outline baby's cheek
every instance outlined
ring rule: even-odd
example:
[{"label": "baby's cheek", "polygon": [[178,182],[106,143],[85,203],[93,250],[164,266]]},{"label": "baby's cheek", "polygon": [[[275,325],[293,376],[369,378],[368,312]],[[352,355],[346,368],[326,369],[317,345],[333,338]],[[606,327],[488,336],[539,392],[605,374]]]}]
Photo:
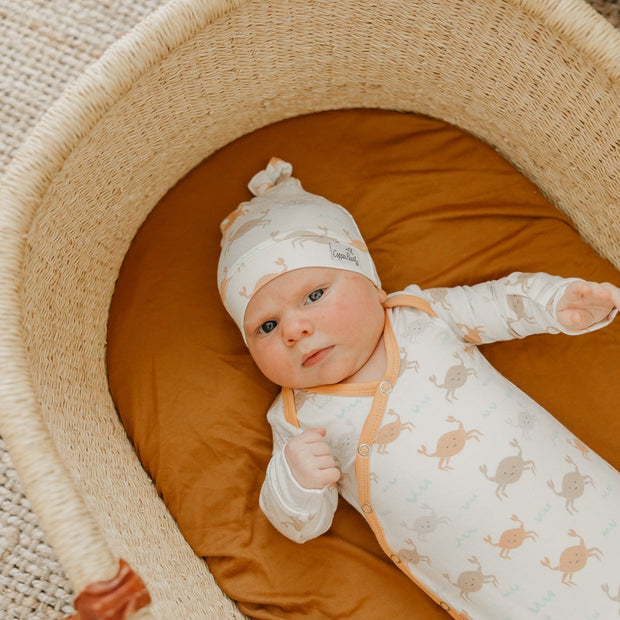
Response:
[{"label": "baby's cheek", "polygon": [[284,355],[281,350],[275,348],[264,355],[262,367],[259,364],[259,369],[273,382],[281,386],[295,386],[297,382],[297,378],[298,370],[290,356]]}]

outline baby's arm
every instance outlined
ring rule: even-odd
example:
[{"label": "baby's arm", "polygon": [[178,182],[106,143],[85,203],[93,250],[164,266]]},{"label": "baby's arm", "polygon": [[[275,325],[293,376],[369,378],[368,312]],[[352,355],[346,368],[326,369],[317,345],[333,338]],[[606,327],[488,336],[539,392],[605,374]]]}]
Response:
[{"label": "baby's arm", "polygon": [[[470,286],[424,290],[424,294],[440,317],[465,339],[476,344],[519,338],[538,333],[581,333],[595,330],[609,323],[617,312],[614,305],[608,305],[607,301],[599,300],[600,287],[609,288],[612,295],[617,297],[617,289],[611,285],[599,285],[576,279],[567,279],[542,273],[514,273],[506,277]],[[597,291],[594,297],[588,295],[587,307],[580,301],[579,311],[574,305],[584,284]],[[575,321],[576,311],[581,317]]]},{"label": "baby's arm", "polygon": [[260,504],[261,508],[274,527],[285,536],[296,542],[301,543],[321,535],[328,530],[331,525],[338,500],[338,492],[335,483],[340,478],[340,472],[335,466],[327,445],[323,440],[324,431],[320,429],[311,429],[302,432],[285,422],[275,402],[268,416],[273,429],[274,439],[273,455],[268,466],[265,480],[261,489]]}]

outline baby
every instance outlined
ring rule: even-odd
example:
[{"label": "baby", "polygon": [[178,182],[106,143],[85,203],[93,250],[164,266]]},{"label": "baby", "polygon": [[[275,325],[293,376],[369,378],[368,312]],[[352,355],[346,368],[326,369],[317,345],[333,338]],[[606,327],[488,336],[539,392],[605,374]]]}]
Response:
[{"label": "baby", "polygon": [[268,412],[275,445],[260,498],[260,506],[278,531],[300,544],[329,530],[340,494],[363,515],[392,562],[455,618],[586,620],[606,593],[603,587],[620,576],[620,528],[612,527],[620,514],[620,474],[597,455],[566,448],[572,433],[490,366],[475,345],[545,332],[579,334],[609,325],[620,307],[620,290],[615,286],[520,272],[476,286],[422,290],[415,284],[392,296],[383,291],[371,257],[352,216],[340,206],[304,191],[288,163],[275,159],[248,184],[255,197],[224,219],[218,281],[223,303],[239,327],[250,352],[263,375],[283,388]]}]

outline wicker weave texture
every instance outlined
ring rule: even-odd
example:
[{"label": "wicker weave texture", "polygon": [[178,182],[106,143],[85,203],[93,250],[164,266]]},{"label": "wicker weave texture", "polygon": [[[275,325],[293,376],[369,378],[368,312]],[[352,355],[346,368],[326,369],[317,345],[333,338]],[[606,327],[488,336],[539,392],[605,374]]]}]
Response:
[{"label": "wicker weave texture", "polygon": [[[0,4],[0,38],[2,49],[0,56],[0,175],[2,175],[29,132],[69,85],[111,45],[162,4],[165,0],[105,0],[26,0],[22,1],[2,0]],[[4,618],[37,620],[63,618],[73,611],[74,590],[41,528],[20,482],[4,442],[0,439],[0,584],[0,616]]]},{"label": "wicker weave texture", "polygon": [[[191,553],[138,463],[114,411],[107,389],[105,363],[107,311],[120,265],[137,228],[164,192],[204,157],[239,136],[265,124],[302,113],[340,107],[365,106],[417,111],[448,120],[489,141],[527,174],[576,221],[584,237],[619,266],[620,219],[618,165],[620,90],[620,35],[579,0],[548,2],[518,1],[358,2],[354,4],[295,0],[261,2],[176,0],[142,22],[131,36],[117,43],[44,117],[6,173],[2,190],[0,262],[7,276],[1,287],[1,430],[33,504],[66,571],[78,590],[95,577],[111,576],[117,555],[125,557],[147,582],[154,597],[153,616],[164,618],[239,617],[233,605],[220,593],[204,564]],[[121,3],[100,3],[117,9]]]},{"label": "wicker weave texture", "polygon": [[0,175],[22,143],[27,133],[70,84],[110,46],[140,21],[163,4],[165,0],[0,0],[0,38],[2,49],[0,56],[0,116],[2,123],[0,146]]}]

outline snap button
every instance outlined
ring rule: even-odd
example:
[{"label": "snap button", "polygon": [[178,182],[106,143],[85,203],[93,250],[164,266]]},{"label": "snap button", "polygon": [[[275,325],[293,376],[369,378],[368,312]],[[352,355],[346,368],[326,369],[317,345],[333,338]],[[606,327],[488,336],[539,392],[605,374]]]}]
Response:
[{"label": "snap button", "polygon": [[361,456],[367,456],[370,454],[371,450],[371,446],[365,443],[363,443],[358,446],[358,454]]},{"label": "snap button", "polygon": [[401,558],[396,554],[392,554],[391,557],[392,561],[397,564],[401,562]]},{"label": "snap button", "polygon": [[385,380],[380,383],[379,388],[382,393],[387,394],[391,392],[393,388],[393,387],[390,381]]},{"label": "snap button", "polygon": [[366,503],[364,504],[362,504],[361,507],[362,511],[366,514],[371,514],[373,511],[373,509],[371,505]]},{"label": "snap button", "polygon": [[439,604],[445,611],[449,611],[450,610],[450,606],[445,601],[441,601]]}]

